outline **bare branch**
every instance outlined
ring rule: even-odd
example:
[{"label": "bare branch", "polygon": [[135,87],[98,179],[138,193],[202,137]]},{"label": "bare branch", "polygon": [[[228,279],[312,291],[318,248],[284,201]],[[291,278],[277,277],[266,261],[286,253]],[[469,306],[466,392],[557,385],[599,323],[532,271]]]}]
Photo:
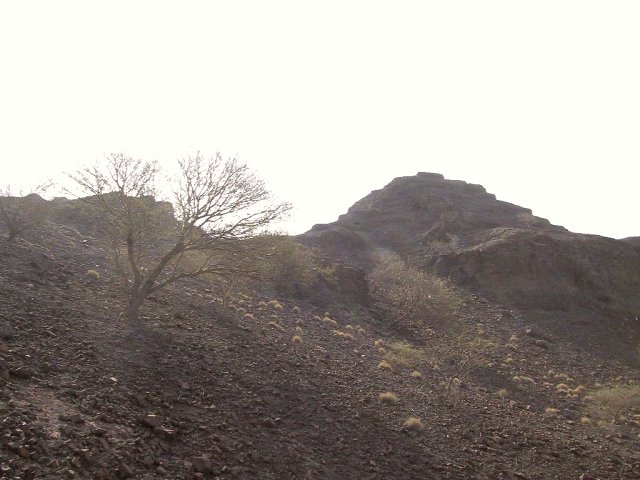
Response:
[{"label": "bare branch", "polygon": [[[199,152],[194,156],[179,160],[179,175],[173,186],[173,210],[165,208],[153,199],[156,192],[156,178],[160,172],[157,162],[147,162],[120,154],[112,154],[101,164],[83,169],[70,176],[84,192],[90,194],[84,200],[102,211],[109,229],[115,265],[128,285],[129,295],[128,315],[132,320],[136,318],[141,304],[148,295],[180,280],[206,275],[213,275],[223,278],[233,275],[252,275],[251,269],[244,266],[236,255],[242,250],[241,244],[286,214],[291,207],[288,203],[274,202],[262,179],[258,179],[246,165],[235,158],[225,159],[219,153],[206,159]],[[123,261],[124,255],[119,252],[126,250],[126,269]]]}]

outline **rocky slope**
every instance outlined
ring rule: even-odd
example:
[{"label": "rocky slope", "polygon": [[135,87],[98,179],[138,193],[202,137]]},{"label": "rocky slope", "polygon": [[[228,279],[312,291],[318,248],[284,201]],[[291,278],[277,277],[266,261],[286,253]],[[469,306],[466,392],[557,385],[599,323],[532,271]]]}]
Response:
[{"label": "rocky slope", "polygon": [[[631,410],[613,421],[597,410],[588,395],[604,386],[634,385],[640,383],[640,372],[614,354],[605,359],[594,349],[578,349],[550,327],[558,321],[554,313],[533,323],[529,312],[457,289],[463,300],[452,320],[472,336],[461,340],[425,319],[425,336],[409,338],[362,302],[342,300],[333,304],[276,296],[249,283],[234,292],[230,309],[222,311],[217,286],[196,279],[155,295],[143,308],[143,322],[130,326],[122,319],[122,290],[113,273],[99,230],[69,212],[57,216],[42,229],[11,244],[0,239],[0,478],[175,479],[510,479],[632,479],[640,476],[640,409]],[[418,220],[398,226],[390,222],[393,213],[381,203],[360,202],[358,209],[371,225],[344,222],[312,233],[319,245],[328,238],[322,232],[359,243],[395,249],[425,260],[448,254],[444,232],[437,241],[410,241],[414,231],[427,230]],[[499,228],[534,229],[552,236],[571,234],[509,204],[499,204],[501,226],[480,211],[467,210],[476,227],[456,230],[459,241],[471,246],[477,232]],[[379,368],[396,342],[409,342],[415,354],[408,364]],[[325,245],[327,249],[366,268],[368,252],[345,242]],[[480,196],[481,189],[458,183],[461,198]],[[408,416],[421,419],[422,430],[404,426]],[[385,223],[365,213],[375,203]],[[383,392],[393,392],[398,401],[381,401]],[[390,236],[381,229],[402,231],[406,236]],[[86,275],[89,269],[99,271],[100,277]],[[352,270],[344,276],[358,284]]]},{"label": "rocky slope", "polygon": [[[415,176],[397,178],[384,188],[373,192],[355,204],[334,223],[317,226],[299,238],[306,244],[319,247],[336,256],[366,267],[372,251],[382,248],[398,252],[410,261],[451,279],[458,285],[501,304],[528,311],[540,321],[555,315],[557,327],[561,327],[564,319],[595,324],[605,317],[612,320],[594,328],[594,338],[600,338],[611,326],[616,332],[603,338],[616,338],[610,345],[613,349],[619,339],[628,339],[629,333],[621,324],[638,323],[633,329],[633,342],[639,341],[640,323],[634,320],[640,316],[640,252],[636,238],[618,240],[592,235],[575,234],[533,215],[530,210],[498,200],[481,186],[446,179],[438,174],[420,173]],[[572,324],[566,329],[569,333],[579,327]]]}]

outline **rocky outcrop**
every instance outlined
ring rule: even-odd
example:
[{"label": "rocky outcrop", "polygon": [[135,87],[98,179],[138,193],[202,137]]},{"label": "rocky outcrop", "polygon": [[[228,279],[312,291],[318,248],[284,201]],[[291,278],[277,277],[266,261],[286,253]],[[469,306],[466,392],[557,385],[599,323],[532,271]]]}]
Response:
[{"label": "rocky outcrop", "polygon": [[355,204],[333,224],[317,225],[300,237],[302,242],[317,247],[341,259],[366,266],[372,251],[379,248],[390,249],[464,286],[498,302],[528,309],[569,310],[575,307],[602,308],[640,315],[640,242],[637,238],[618,240],[591,235],[576,234],[532,214],[531,210],[498,200],[481,186],[459,181],[446,180],[441,174],[420,173],[415,176],[397,178],[384,188],[373,192]]}]

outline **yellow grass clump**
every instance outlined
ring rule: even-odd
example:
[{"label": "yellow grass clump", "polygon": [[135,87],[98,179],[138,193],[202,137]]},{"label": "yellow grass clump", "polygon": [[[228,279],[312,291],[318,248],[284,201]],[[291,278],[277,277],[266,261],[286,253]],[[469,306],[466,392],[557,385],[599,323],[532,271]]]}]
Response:
[{"label": "yellow grass clump", "polygon": [[545,407],[545,413],[550,415],[554,415],[560,412],[560,410],[556,408],[551,407],[547,407],[546,409]]},{"label": "yellow grass clump", "polygon": [[352,325],[348,324],[345,327],[345,329],[350,330],[354,330],[354,327]]},{"label": "yellow grass clump", "polygon": [[586,392],[586,387],[582,386],[584,385],[580,385],[578,386],[572,390],[570,392],[576,395],[580,395]]},{"label": "yellow grass clump", "polygon": [[323,319],[322,317],[322,322],[326,324],[331,326],[336,327],[338,326],[338,322],[334,320],[327,316],[326,315]]},{"label": "yellow grass clump", "polygon": [[393,404],[398,402],[398,397],[392,392],[384,392],[386,393],[382,393],[379,395],[379,399],[382,403],[389,404]]},{"label": "yellow grass clump", "polygon": [[250,313],[247,313],[242,317],[246,320],[253,320],[255,319],[254,315]]},{"label": "yellow grass clump", "polygon": [[88,269],[90,270],[87,270],[87,276],[92,279],[94,280],[98,280],[100,277],[100,275],[98,271],[92,269]]},{"label": "yellow grass clump", "polygon": [[283,326],[278,323],[274,321],[270,321],[269,323],[268,321],[268,325],[273,327],[281,331],[283,331],[285,330]]},{"label": "yellow grass clump", "polygon": [[347,339],[352,340],[354,339],[354,336],[352,334],[345,332],[344,332],[337,330],[333,330],[333,332],[336,336]]},{"label": "yellow grass clump", "polygon": [[508,390],[503,388],[496,392],[498,396],[504,398],[508,397]]},{"label": "yellow grass clump", "polygon": [[422,379],[422,374],[421,372],[417,370],[413,370],[410,375],[413,378],[418,379]]},{"label": "yellow grass clump", "polygon": [[292,309],[293,312],[296,313],[300,313],[301,311],[301,310],[298,306],[294,306]]},{"label": "yellow grass clump", "polygon": [[586,416],[582,416],[580,421],[582,425],[592,425],[593,422],[591,418]]},{"label": "yellow grass clump", "polygon": [[383,347],[385,344],[383,340],[381,339],[377,339],[376,341],[375,339],[374,345],[377,347]]},{"label": "yellow grass clump", "polygon": [[278,311],[284,310],[282,304],[276,300],[272,300],[268,302],[268,305],[272,308]]},{"label": "yellow grass clump", "polygon": [[258,303],[258,307],[260,308],[264,308],[267,307],[267,303],[263,301],[261,301]]},{"label": "yellow grass clump", "polygon": [[292,342],[295,343],[302,344],[303,342],[302,337],[298,335],[294,335],[292,338]]},{"label": "yellow grass clump", "polygon": [[380,362],[378,366],[381,370],[392,371],[393,371],[393,367],[387,362],[383,360],[383,361]]},{"label": "yellow grass clump", "polygon": [[563,383],[558,383],[555,388],[558,393],[567,393],[569,392],[570,388],[567,384]]},{"label": "yellow grass clump", "polygon": [[419,418],[411,416],[404,422],[404,427],[408,429],[409,430],[416,431],[420,431],[424,429],[424,426],[422,422]]}]

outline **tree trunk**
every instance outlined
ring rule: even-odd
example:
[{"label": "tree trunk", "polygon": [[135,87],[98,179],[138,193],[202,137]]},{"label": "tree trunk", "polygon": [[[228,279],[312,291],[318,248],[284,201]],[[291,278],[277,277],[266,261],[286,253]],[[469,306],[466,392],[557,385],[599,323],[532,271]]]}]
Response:
[{"label": "tree trunk", "polygon": [[139,311],[146,297],[146,293],[143,291],[139,291],[131,294],[127,307],[126,312],[127,319],[131,322],[139,322]]}]

